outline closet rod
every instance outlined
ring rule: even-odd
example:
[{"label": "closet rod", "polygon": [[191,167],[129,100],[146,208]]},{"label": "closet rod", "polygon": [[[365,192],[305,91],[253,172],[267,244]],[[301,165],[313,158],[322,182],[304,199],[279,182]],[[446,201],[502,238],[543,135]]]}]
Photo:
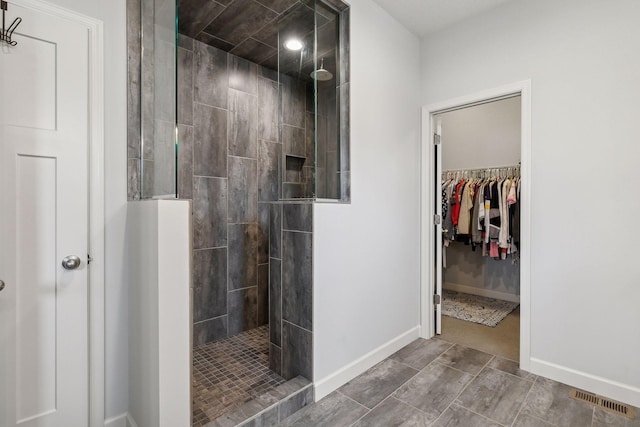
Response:
[{"label": "closet rod", "polygon": [[513,165],[511,166],[504,166],[487,168],[467,169],[460,169],[446,170],[441,173],[441,178],[452,178],[456,176],[483,178],[487,178],[500,175],[520,175],[520,165]]},{"label": "closet rod", "polygon": [[481,168],[474,168],[452,169],[444,170],[443,173],[456,172],[465,172],[488,171],[492,170],[511,169],[520,169],[520,164],[516,165],[504,166],[497,166]]}]

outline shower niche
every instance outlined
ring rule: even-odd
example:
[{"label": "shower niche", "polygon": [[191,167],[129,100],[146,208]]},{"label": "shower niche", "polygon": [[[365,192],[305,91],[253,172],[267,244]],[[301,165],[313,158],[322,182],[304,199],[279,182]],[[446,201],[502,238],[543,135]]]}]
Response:
[{"label": "shower niche", "polygon": [[[239,423],[244,418],[273,416],[274,407],[287,401],[276,413],[279,421],[313,400],[313,247],[313,204],[321,202],[350,203],[349,132],[349,6],[338,0],[236,0],[218,1],[179,0],[175,11],[170,0],[129,0],[129,139],[141,138],[141,145],[130,144],[129,198],[170,197],[191,200],[192,229],[191,272],[192,328],[192,426],[202,426],[221,418]],[[166,30],[172,9],[178,20],[172,36]],[[174,68],[163,66],[167,57],[174,58]],[[142,31],[137,39],[136,23]]]}]

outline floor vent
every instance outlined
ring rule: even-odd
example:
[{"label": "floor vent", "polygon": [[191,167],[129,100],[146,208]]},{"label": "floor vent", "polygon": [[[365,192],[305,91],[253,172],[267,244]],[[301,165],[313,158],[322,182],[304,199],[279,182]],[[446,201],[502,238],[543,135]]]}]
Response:
[{"label": "floor vent", "polygon": [[634,419],[634,408],[628,405],[627,405],[589,393],[574,389],[570,390],[570,398],[577,400],[582,401],[601,408],[612,413],[623,416],[630,419]]}]

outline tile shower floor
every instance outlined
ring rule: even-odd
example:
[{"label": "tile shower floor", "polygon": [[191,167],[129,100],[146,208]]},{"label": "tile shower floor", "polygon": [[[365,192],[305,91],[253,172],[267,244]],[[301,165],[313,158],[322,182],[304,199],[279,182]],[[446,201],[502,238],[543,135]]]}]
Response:
[{"label": "tile shower floor", "polygon": [[283,378],[268,369],[268,324],[242,333],[229,338],[195,348],[193,352],[192,399],[193,421],[193,427],[200,427],[254,398],[271,390],[285,382]]}]

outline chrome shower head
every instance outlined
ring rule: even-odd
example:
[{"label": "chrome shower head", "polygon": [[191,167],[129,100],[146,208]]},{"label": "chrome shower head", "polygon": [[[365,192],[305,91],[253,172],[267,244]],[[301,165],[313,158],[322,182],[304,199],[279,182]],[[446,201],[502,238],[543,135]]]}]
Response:
[{"label": "chrome shower head", "polygon": [[333,74],[324,68],[323,63],[323,59],[322,57],[320,68],[310,73],[311,78],[316,80],[319,81],[327,81],[332,79],[333,78]]}]

